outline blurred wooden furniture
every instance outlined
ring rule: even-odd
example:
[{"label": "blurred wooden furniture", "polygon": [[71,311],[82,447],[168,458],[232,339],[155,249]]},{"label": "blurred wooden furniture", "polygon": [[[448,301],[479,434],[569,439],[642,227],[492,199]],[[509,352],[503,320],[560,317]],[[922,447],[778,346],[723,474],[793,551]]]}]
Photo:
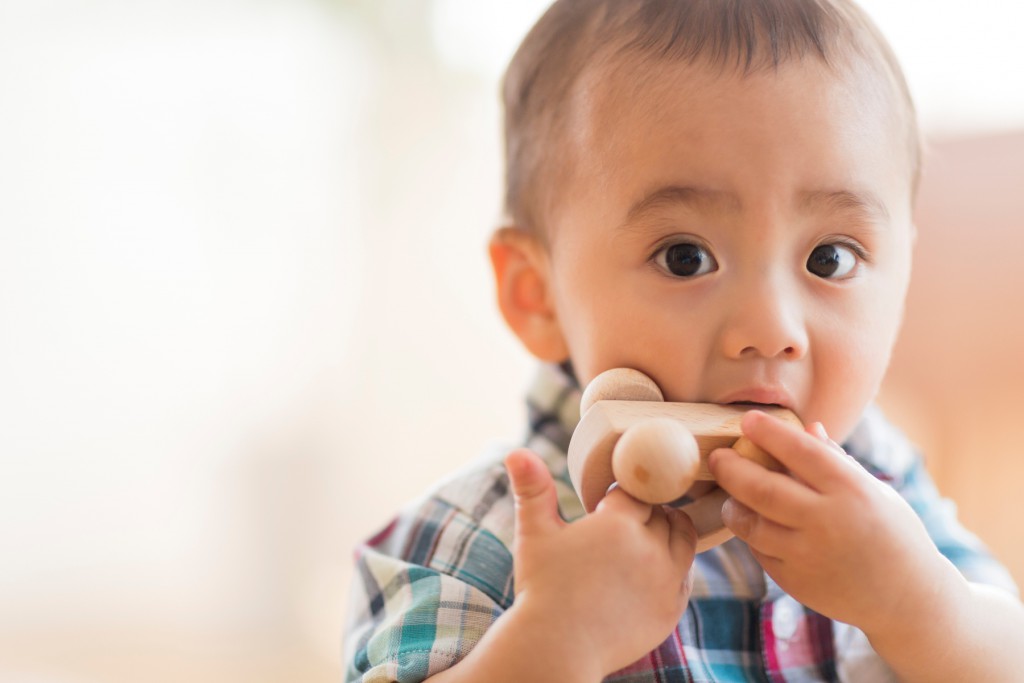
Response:
[{"label": "blurred wooden furniture", "polygon": [[918,242],[905,322],[879,402],[926,452],[930,470],[943,493],[957,502],[961,520],[984,540],[1024,586],[1024,447],[1018,446],[1024,411],[1024,252],[1024,131],[988,137],[934,142],[927,156],[917,209]]}]

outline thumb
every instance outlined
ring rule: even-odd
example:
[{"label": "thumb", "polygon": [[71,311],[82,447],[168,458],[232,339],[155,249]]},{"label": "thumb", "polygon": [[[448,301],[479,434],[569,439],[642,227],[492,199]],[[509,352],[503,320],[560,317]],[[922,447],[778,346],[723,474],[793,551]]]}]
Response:
[{"label": "thumb", "polygon": [[527,449],[517,449],[509,454],[504,461],[508,472],[515,503],[515,521],[517,538],[526,535],[542,534],[560,528],[564,523],[558,514],[557,495],[553,479],[546,466],[539,456]]}]

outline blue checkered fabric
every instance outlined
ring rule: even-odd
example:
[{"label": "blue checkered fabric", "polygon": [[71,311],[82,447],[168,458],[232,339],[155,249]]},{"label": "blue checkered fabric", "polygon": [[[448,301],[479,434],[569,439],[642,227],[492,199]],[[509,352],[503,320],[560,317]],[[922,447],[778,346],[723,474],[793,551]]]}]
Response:
[{"label": "blue checkered fabric", "polygon": [[[514,600],[512,543],[514,514],[508,479],[502,464],[505,449],[488,454],[426,494],[355,551],[356,572],[346,629],[344,664],[346,681],[414,683],[450,667],[464,657]],[[694,586],[689,605],[673,635],[642,659],[605,679],[614,683],[734,681],[785,682],[895,680],[859,631],[816,614],[784,593],[761,569],[744,543],[735,539],[696,557]],[[941,499],[914,448],[874,409],[870,409],[844,447],[869,471],[895,488],[921,517],[938,548],[970,579],[1017,591],[1009,574],[957,520],[953,504]],[[561,515],[569,522],[585,514],[568,477],[566,451],[579,416],[580,390],[567,367],[543,366],[528,396],[529,430],[524,444],[541,455],[555,478]]]}]

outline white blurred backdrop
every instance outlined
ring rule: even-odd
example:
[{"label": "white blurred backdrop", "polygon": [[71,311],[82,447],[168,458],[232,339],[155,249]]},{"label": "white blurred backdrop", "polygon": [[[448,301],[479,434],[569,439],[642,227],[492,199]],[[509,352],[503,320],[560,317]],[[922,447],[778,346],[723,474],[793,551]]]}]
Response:
[{"label": "white blurred backdrop", "polygon": [[[518,438],[523,415],[518,398],[533,365],[505,331],[494,308],[484,244],[501,213],[499,77],[520,38],[548,3],[539,0],[0,0],[0,681],[337,681],[341,625],[353,545],[433,480],[477,454],[490,440]],[[1024,128],[1024,56],[1016,32],[1024,23],[1023,6],[994,0],[975,0],[968,17],[954,0],[875,0],[865,3],[903,58],[928,133],[948,137]]]}]

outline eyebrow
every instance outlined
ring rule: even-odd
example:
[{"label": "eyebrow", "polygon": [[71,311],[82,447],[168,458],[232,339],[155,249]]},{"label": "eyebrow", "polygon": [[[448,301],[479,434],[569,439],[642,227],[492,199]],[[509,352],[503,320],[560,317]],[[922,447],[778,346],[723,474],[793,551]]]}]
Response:
[{"label": "eyebrow", "polygon": [[870,220],[886,222],[890,217],[889,211],[884,202],[871,192],[858,192],[846,190],[830,191],[824,190],[801,193],[800,204],[803,208],[820,210],[836,213],[847,213]]},{"label": "eyebrow", "polygon": [[739,210],[740,202],[737,196],[729,192],[707,188],[692,186],[669,185],[660,188],[650,193],[632,205],[627,214],[626,223],[632,222],[649,211],[668,205],[680,204],[697,206],[725,212],[734,212]]},{"label": "eyebrow", "polygon": [[[681,204],[727,213],[735,213],[741,209],[741,202],[735,194],[726,191],[694,186],[667,185],[651,192],[632,205],[627,214],[626,225],[649,212],[666,206]],[[800,193],[798,204],[801,209],[853,214],[869,220],[887,221],[890,217],[885,203],[872,193],[847,190],[814,190]]]}]

